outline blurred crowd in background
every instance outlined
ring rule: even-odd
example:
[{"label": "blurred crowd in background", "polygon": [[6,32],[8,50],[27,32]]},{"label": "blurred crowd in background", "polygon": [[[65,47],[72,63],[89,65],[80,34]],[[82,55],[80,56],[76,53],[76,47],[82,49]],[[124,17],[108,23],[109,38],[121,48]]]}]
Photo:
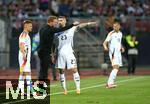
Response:
[{"label": "blurred crowd in background", "polygon": [[34,16],[38,16],[42,18],[43,16],[47,16],[53,14],[57,15],[74,16],[85,16],[98,15],[96,16],[102,15],[106,16],[113,15],[121,17],[124,16],[128,15],[141,16],[150,16],[150,1],[148,0],[0,0],[0,16],[7,16],[9,17],[14,16],[20,18]]},{"label": "blurred crowd in background", "polygon": [[[14,17],[19,19],[20,20],[24,20],[22,19],[32,17],[41,18],[46,17],[50,15],[61,15],[69,17],[90,17],[94,16],[101,17],[103,16],[107,18],[104,25],[107,30],[110,30],[114,21],[115,21],[118,17],[123,27],[127,30],[130,28],[131,24],[131,17],[134,16],[142,18],[150,16],[150,0],[0,0],[0,17],[4,17],[9,18]],[[12,37],[15,37],[19,35],[18,29],[21,28],[21,22],[23,21],[13,21],[13,32]],[[136,25],[138,25],[138,29],[145,29],[145,31],[149,30],[148,28],[150,23],[146,21],[136,21]],[[35,33],[36,33],[39,27],[38,28],[39,25],[37,21],[33,21],[34,29]]]}]

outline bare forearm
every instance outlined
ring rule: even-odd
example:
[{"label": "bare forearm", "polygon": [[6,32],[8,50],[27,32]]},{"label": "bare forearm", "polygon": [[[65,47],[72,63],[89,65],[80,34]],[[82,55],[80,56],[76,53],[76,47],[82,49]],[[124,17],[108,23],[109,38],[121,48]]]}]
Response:
[{"label": "bare forearm", "polygon": [[78,26],[81,28],[86,26],[95,25],[97,23],[95,22],[88,22],[86,23],[82,23]]},{"label": "bare forearm", "polygon": [[24,44],[20,44],[19,46],[20,50],[23,55],[23,59],[26,59],[27,55],[27,49],[26,49]]},{"label": "bare forearm", "polygon": [[104,50],[108,50],[108,44],[105,40],[103,44]]},{"label": "bare forearm", "polygon": [[19,44],[19,48],[22,53],[24,54],[25,52],[25,48],[24,44],[20,43],[22,44]]}]

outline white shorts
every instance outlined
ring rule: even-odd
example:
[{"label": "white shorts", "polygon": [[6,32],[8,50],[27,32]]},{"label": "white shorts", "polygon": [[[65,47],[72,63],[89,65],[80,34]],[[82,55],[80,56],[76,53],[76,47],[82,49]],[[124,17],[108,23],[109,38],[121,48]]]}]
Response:
[{"label": "white shorts", "polygon": [[109,55],[111,62],[112,66],[117,65],[122,66],[122,60],[121,51],[115,51],[115,48],[112,52],[110,49],[109,54]]},{"label": "white shorts", "polygon": [[[31,72],[30,59],[27,59],[27,61],[24,67],[23,72]],[[23,57],[22,55],[19,55],[19,67],[21,67],[24,62]]]},{"label": "white shorts", "polygon": [[57,60],[56,63],[56,68],[61,69],[68,69],[77,68],[77,62],[75,57],[73,53],[68,54],[67,55],[65,54],[58,54]]}]

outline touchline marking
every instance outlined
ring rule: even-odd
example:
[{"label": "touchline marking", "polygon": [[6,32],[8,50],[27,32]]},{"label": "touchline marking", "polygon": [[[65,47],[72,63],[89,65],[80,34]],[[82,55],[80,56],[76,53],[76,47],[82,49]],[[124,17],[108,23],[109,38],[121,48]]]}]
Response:
[{"label": "touchline marking", "polygon": [[[98,85],[92,86],[81,88],[81,90],[85,90],[94,88],[101,87],[106,85],[106,83],[102,83],[104,84],[100,84]],[[139,79],[144,78],[146,77],[137,77],[135,78],[131,78],[124,80],[118,81],[115,83],[121,83],[130,81]],[[15,101],[4,103],[1,104],[11,104],[21,102],[31,100],[35,98],[30,98],[32,99],[26,99]],[[59,92],[55,93],[49,94],[46,96],[50,96],[62,94],[64,92]],[[77,90],[70,90],[67,92],[74,92]]]},{"label": "touchline marking", "polygon": [[[100,84],[98,85],[92,86],[81,88],[81,90],[91,89],[94,88],[101,87],[106,85],[106,83],[102,83],[104,84]],[[126,82],[133,80],[135,80],[140,79],[145,77],[135,77],[137,78],[132,78],[120,81],[117,81],[117,83],[121,83]],[[56,92],[58,93],[54,93],[50,94],[50,96],[62,94],[64,92]],[[77,90],[68,90],[70,91],[66,91],[69,92],[75,92]]]}]

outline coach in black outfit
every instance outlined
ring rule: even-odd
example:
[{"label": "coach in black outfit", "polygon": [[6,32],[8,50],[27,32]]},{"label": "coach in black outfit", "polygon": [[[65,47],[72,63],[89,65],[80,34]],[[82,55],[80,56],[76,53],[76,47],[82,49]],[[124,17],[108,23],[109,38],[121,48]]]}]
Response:
[{"label": "coach in black outfit", "polygon": [[64,31],[76,25],[79,25],[77,24],[79,23],[75,22],[72,24],[68,26],[62,28],[58,28],[54,27],[57,25],[57,17],[55,16],[50,16],[49,18],[48,16],[47,24],[48,25],[46,25],[41,28],[39,34],[40,32],[40,43],[38,53],[40,60],[40,65],[39,80],[43,81],[48,79],[48,69],[51,59],[50,57],[52,44],[54,36],[55,33],[59,32]]}]

